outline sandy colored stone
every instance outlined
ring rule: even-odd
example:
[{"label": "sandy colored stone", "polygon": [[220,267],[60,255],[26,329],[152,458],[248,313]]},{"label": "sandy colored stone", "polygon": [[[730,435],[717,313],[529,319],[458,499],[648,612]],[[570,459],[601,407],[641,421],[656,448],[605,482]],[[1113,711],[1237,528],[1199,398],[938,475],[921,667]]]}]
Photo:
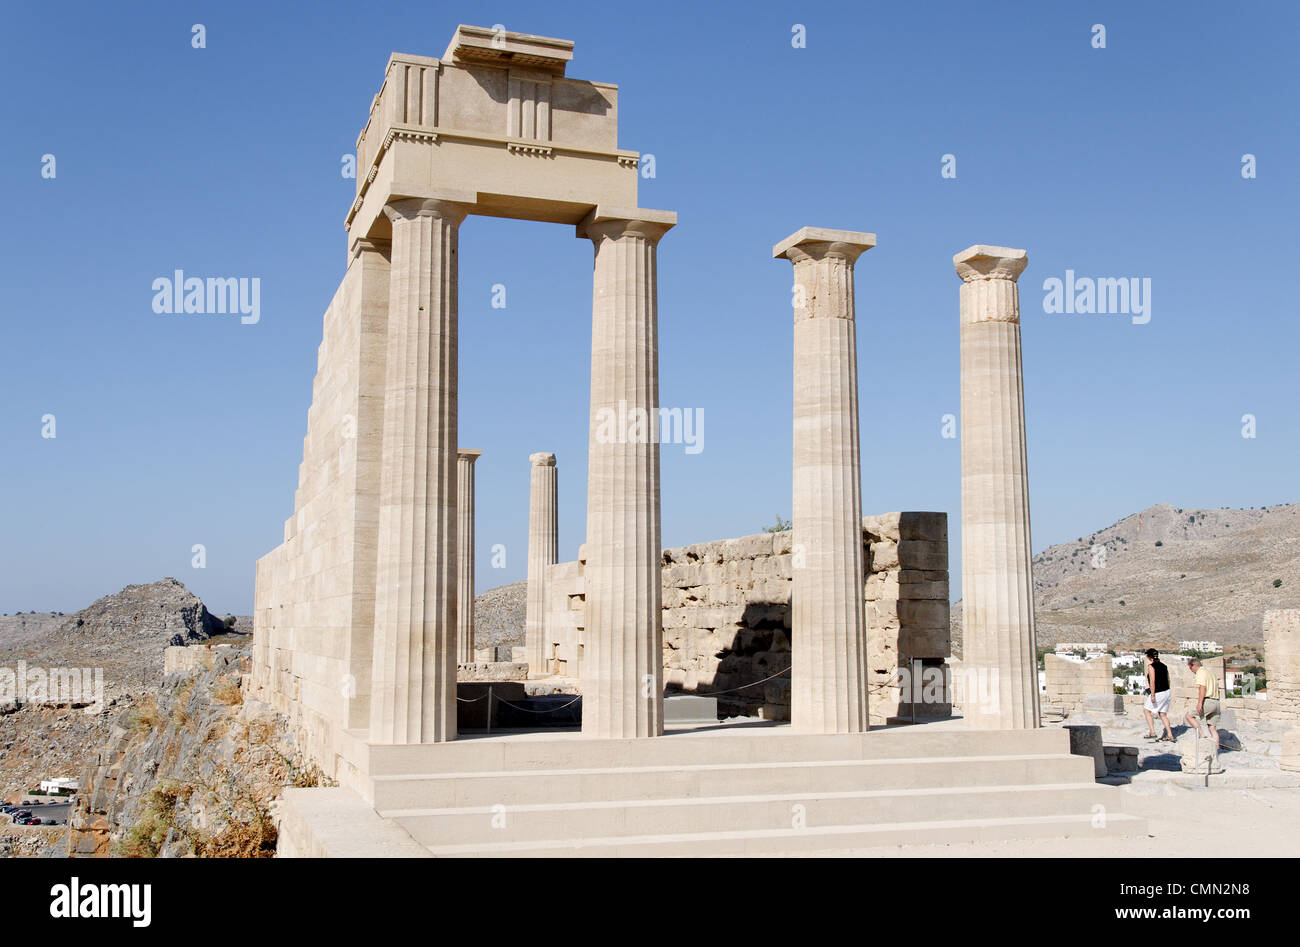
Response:
[{"label": "sandy colored stone", "polygon": [[1034,614],[1029,502],[1017,279],[1028,262],[1025,250],[976,245],[954,256],[954,265],[963,282],[960,291],[963,619],[964,657],[967,668],[989,675],[996,699],[977,703],[966,710],[968,726],[989,729],[1033,728],[1039,726],[1039,701]]},{"label": "sandy colored stone", "polygon": [[475,661],[474,635],[475,557],[474,528],[475,514],[474,463],[483,452],[480,450],[462,448],[457,451],[457,507],[458,517],[457,540],[457,661],[461,665]]},{"label": "sandy colored stone", "polygon": [[854,265],[858,257],[876,244],[875,235],[805,227],[776,245],[772,256],[789,260],[794,268],[793,550],[801,557],[792,574],[792,619],[791,722],[797,730],[810,733],[857,733],[869,728],[861,498],[857,374],[857,347],[854,302]]}]

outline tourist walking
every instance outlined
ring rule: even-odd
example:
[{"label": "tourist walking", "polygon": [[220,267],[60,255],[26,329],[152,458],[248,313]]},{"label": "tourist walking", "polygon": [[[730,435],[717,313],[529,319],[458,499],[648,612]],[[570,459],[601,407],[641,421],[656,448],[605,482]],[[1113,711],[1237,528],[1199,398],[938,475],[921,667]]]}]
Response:
[{"label": "tourist walking", "polygon": [[[1147,687],[1143,710],[1148,729],[1145,739],[1167,742],[1175,742],[1168,717],[1171,695],[1168,668],[1159,658],[1159,652],[1152,648],[1145,651]],[[1155,731],[1153,714],[1158,714],[1165,731],[1164,736],[1159,736]]]},{"label": "tourist walking", "polygon": [[1194,728],[1199,735],[1201,731],[1201,726],[1203,722],[1209,735],[1218,745],[1219,737],[1216,725],[1220,717],[1222,693],[1218,677],[1203,665],[1198,657],[1189,659],[1188,666],[1195,674],[1195,681],[1197,696],[1194,707],[1188,710],[1185,716],[1188,726]]}]

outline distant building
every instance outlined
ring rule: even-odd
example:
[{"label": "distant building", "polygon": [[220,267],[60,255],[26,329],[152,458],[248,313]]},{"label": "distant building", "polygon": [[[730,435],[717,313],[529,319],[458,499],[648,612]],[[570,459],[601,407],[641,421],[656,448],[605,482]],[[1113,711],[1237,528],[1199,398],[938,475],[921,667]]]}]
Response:
[{"label": "distant building", "polygon": [[39,785],[42,792],[50,794],[65,791],[77,791],[79,788],[79,783],[77,779],[66,777],[60,777],[47,780],[42,780]]},{"label": "distant building", "polygon": [[1127,694],[1139,694],[1143,693],[1146,686],[1146,679],[1144,675],[1138,674],[1131,675],[1116,675],[1113,679],[1115,686],[1124,688]]},{"label": "distant building", "polygon": [[1087,654],[1098,653],[1105,653],[1108,649],[1108,643],[1095,643],[1060,643],[1055,646],[1055,653],[1059,655],[1068,653],[1081,651]]},{"label": "distant building", "polygon": [[1223,653],[1223,648],[1217,642],[1201,640],[1202,641],[1185,640],[1187,641],[1180,641],[1178,647],[1178,651],[1195,651],[1203,653]]}]

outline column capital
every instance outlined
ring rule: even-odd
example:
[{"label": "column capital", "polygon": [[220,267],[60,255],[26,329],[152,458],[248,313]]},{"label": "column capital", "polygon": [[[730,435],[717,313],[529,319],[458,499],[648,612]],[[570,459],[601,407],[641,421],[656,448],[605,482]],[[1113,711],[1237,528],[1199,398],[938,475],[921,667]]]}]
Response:
[{"label": "column capital", "polygon": [[458,459],[472,464],[484,452],[480,449],[476,449],[458,448],[457,453]]},{"label": "column capital", "polygon": [[957,275],[966,283],[981,280],[1001,279],[1015,282],[1026,267],[1028,260],[1026,250],[986,245],[974,245],[955,255],[953,261]]},{"label": "column capital", "polygon": [[876,246],[876,234],[812,227],[804,227],[772,247],[773,258],[779,259],[783,258],[795,263],[811,260],[840,259],[852,265],[862,253]]},{"label": "column capital", "polygon": [[471,205],[456,200],[425,198],[409,198],[390,201],[383,207],[383,212],[391,222],[396,222],[400,219],[411,220],[421,217],[434,217],[447,220],[458,225],[469,213]]},{"label": "column capital", "polygon": [[540,452],[529,455],[529,461],[532,466],[556,466],[556,455],[551,452]]},{"label": "column capital", "polygon": [[629,208],[601,205],[594,208],[576,227],[576,235],[579,239],[586,238],[598,243],[603,238],[617,238],[630,235],[642,237],[655,245],[667,231],[677,224],[677,216],[675,212],[638,208]]},{"label": "column capital", "polygon": [[348,264],[362,254],[380,254],[386,261],[393,253],[393,241],[385,241],[372,237],[357,237],[348,248]]}]

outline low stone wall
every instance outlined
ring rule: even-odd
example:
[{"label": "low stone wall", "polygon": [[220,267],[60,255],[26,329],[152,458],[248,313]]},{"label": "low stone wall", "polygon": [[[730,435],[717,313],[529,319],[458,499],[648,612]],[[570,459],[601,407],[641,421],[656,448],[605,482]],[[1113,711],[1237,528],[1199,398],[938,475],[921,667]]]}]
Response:
[{"label": "low stone wall", "polygon": [[457,682],[525,681],[528,675],[528,663],[500,662],[476,662],[457,665]]},{"label": "low stone wall", "polygon": [[1070,714],[1082,713],[1087,697],[1095,695],[1114,695],[1112,660],[1109,655],[1085,661],[1078,660],[1047,653],[1044,657],[1046,676],[1045,703],[1051,708]]},{"label": "low stone wall", "polygon": [[[668,692],[717,696],[720,715],[790,719],[790,599],[794,561],[791,532],[785,530],[664,550],[662,561],[663,664]],[[864,517],[863,533],[865,573],[864,614],[867,621],[871,722],[880,725],[890,717],[911,716],[909,681],[913,669],[947,683],[945,661],[950,656],[947,514],[903,512]],[[583,646],[585,603],[581,559],[548,568],[548,605],[549,673],[580,677]],[[947,716],[952,707],[942,698],[917,704],[917,716]],[[933,689],[946,696],[945,685]]]},{"label": "low stone wall", "polygon": [[164,649],[164,675],[174,673],[185,673],[212,668],[216,652],[208,648],[200,646],[170,646]]}]

